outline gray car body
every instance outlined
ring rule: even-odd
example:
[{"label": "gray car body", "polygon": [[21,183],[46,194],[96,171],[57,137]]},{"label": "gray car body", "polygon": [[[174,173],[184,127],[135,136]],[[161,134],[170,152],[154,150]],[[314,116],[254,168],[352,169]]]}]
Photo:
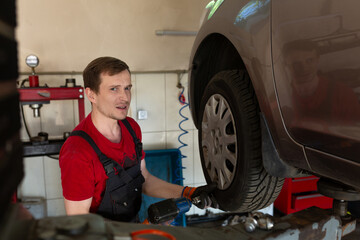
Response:
[{"label": "gray car body", "polygon": [[[214,4],[220,6],[216,9],[212,8],[208,9],[196,38],[191,55],[189,78],[189,99],[192,116],[196,126],[201,128],[201,121],[197,115],[201,98],[206,85],[215,74],[223,70],[246,69],[250,76],[263,115],[279,160],[289,166],[339,181],[360,189],[360,119],[356,116],[346,117],[343,113],[335,117],[330,113],[335,106],[333,102],[328,106],[320,105],[328,111],[319,111],[317,119],[298,119],[300,123],[295,129],[290,127],[293,120],[288,113],[296,111],[293,87],[283,48],[285,44],[299,40],[310,41],[317,44],[318,58],[316,66],[320,75],[332,78],[328,81],[340,83],[330,93],[336,95],[339,85],[357,97],[349,106],[349,101],[336,101],[336,108],[351,109],[347,112],[358,111],[360,91],[360,16],[357,11],[360,6],[360,2],[356,0],[339,1],[333,0],[276,0],[272,1],[268,0],[219,0]],[[293,174],[284,172],[281,177],[288,177]]]}]

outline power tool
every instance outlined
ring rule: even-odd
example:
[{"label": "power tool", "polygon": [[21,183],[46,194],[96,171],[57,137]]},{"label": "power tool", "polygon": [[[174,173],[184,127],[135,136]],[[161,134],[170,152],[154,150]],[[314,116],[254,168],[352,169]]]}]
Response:
[{"label": "power tool", "polygon": [[192,204],[192,203],[189,199],[185,198],[179,198],[177,199],[168,199],[152,204],[148,209],[148,220],[150,223],[157,224],[165,222],[171,220],[175,219],[177,216],[186,213],[191,208]]}]

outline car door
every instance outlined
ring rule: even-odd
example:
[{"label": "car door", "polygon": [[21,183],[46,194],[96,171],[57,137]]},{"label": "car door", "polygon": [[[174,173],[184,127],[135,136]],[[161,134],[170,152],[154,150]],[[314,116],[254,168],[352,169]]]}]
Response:
[{"label": "car door", "polygon": [[360,15],[358,11],[360,4],[358,0],[339,1],[335,0],[273,0],[272,5],[272,56],[274,75],[274,82],[283,119],[288,132],[293,139],[307,148],[359,162],[360,148]]}]

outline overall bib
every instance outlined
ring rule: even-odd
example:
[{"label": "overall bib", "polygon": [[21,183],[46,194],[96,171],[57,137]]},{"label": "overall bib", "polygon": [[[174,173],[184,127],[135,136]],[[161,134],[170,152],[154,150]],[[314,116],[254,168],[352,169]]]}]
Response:
[{"label": "overall bib", "polygon": [[134,222],[138,221],[137,216],[139,210],[140,210],[142,198],[142,185],[145,180],[141,173],[140,167],[142,152],[142,144],[138,138],[137,138],[135,133],[128,121],[125,118],[122,122],[131,134],[135,144],[135,149],[137,160],[137,164],[125,170],[122,166],[102,153],[91,137],[85,131],[73,131],[70,136],[79,136],[85,139],[92,147],[98,156],[104,168],[105,172],[108,177],[106,181],[106,188],[100,205],[97,212],[99,215],[112,220],[128,222]]}]

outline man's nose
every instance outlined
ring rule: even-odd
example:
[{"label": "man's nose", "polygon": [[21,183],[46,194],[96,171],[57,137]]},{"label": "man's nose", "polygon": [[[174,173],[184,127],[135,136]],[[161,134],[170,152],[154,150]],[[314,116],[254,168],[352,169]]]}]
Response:
[{"label": "man's nose", "polygon": [[118,98],[120,98],[122,100],[127,100],[128,101],[129,100],[129,96],[126,91],[127,90],[120,90],[118,94]]}]

